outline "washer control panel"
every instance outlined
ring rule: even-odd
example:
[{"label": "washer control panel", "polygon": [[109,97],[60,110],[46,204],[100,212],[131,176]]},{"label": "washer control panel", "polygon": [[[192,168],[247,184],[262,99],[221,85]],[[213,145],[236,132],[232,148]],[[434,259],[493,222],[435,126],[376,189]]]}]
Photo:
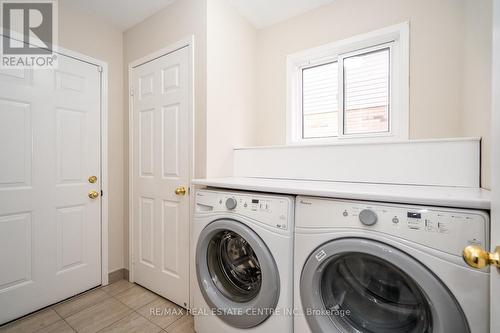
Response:
[{"label": "washer control panel", "polygon": [[387,234],[421,244],[455,255],[460,255],[465,247],[469,245],[477,245],[488,249],[489,215],[483,211],[409,205],[373,203],[358,201],[350,201],[302,197],[297,197],[296,226],[300,228],[348,228],[369,230]]},{"label": "washer control panel", "polygon": [[284,230],[293,230],[293,200],[289,197],[268,196],[262,194],[258,194],[231,192],[221,192],[209,190],[200,190],[196,192],[196,213],[232,213],[242,215],[277,229]]}]

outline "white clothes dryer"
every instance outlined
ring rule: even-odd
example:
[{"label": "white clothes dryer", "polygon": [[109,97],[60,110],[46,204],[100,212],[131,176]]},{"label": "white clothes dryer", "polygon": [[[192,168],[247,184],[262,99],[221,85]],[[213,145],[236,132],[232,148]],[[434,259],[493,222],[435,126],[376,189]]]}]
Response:
[{"label": "white clothes dryer", "polygon": [[300,333],[353,332],[388,333],[392,332],[433,333],[489,333],[489,269],[480,270],[469,267],[462,258],[463,249],[469,245],[478,245],[488,249],[489,216],[485,212],[469,210],[369,202],[336,200],[307,197],[296,197],[296,213],[294,301],[296,306],[295,331]]}]

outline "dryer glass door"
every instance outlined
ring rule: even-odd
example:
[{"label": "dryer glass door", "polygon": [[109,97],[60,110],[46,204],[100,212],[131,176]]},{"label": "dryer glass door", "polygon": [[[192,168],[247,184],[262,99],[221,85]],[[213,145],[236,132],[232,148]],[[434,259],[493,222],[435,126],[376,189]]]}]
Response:
[{"label": "dryer glass door", "polygon": [[343,238],[323,244],[310,255],[303,268],[300,283],[300,297],[307,321],[313,332],[414,333],[466,333],[470,332],[466,318],[455,298],[440,280],[418,261],[398,249],[376,241],[360,238]]}]

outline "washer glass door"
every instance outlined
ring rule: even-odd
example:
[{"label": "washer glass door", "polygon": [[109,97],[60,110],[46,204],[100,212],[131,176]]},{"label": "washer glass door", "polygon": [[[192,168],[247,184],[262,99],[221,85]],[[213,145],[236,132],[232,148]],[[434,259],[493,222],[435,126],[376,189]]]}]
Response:
[{"label": "washer glass door", "polygon": [[[432,332],[432,318],[430,304],[418,286],[412,278],[392,264],[372,255],[360,253],[349,253],[336,256],[326,265],[321,281],[321,293],[326,309],[333,310],[329,317],[347,331],[362,332],[368,331],[376,333],[405,332],[419,333],[424,332]],[[345,314],[340,316],[336,311]]]},{"label": "washer glass door", "polygon": [[220,219],[212,222],[204,228],[200,234],[197,245],[195,258],[198,284],[204,299],[212,312],[230,326],[238,328],[250,328],[259,325],[272,315],[277,305],[280,293],[280,280],[278,270],[274,259],[266,244],[250,227],[238,221],[229,219]]},{"label": "washer glass door", "polygon": [[247,302],[252,300],[259,292],[262,284],[262,273],[260,263],[252,247],[247,240],[240,235],[233,231],[227,230],[223,230],[213,236],[208,245],[207,257],[208,267],[212,280],[223,295],[237,302]]},{"label": "washer glass door", "polygon": [[316,333],[331,332],[395,333],[470,333],[469,326],[461,308],[452,294],[438,278],[418,261],[397,248],[372,240],[360,238],[344,238],[331,241],[320,246],[309,256],[302,270],[300,282],[300,296],[306,319],[312,331]]}]

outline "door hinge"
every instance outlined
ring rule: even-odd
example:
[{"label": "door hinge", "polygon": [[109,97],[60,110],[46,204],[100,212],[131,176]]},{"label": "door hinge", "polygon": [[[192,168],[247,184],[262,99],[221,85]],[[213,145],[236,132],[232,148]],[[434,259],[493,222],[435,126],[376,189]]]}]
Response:
[{"label": "door hinge", "polygon": [[134,96],[134,92],[133,87],[130,87],[130,95],[133,96]]},{"label": "door hinge", "polygon": [[102,66],[98,66],[98,70],[101,74],[103,71],[103,67]]}]

